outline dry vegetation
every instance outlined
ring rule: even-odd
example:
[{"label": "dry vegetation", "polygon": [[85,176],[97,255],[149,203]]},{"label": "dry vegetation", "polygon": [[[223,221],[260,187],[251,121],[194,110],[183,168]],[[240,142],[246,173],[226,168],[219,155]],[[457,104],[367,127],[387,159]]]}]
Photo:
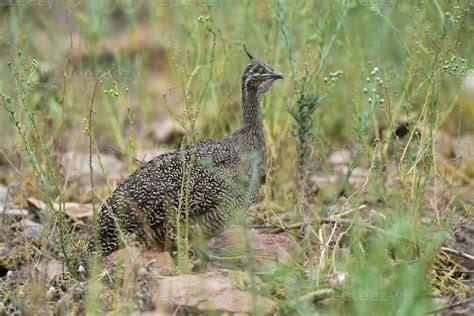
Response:
[{"label": "dry vegetation", "polygon": [[[0,2],[0,314],[108,314],[174,313],[314,315],[318,313],[368,315],[473,314],[474,242],[474,59],[474,4],[468,0],[399,1],[395,0],[247,1],[241,4],[229,1],[9,0]],[[87,280],[76,271],[97,209],[114,187],[144,161],[180,145],[226,134],[239,123],[239,76],[247,61],[242,49],[243,41],[255,56],[263,58],[287,76],[265,96],[262,107],[268,149],[268,175],[257,204],[221,235],[208,242],[204,254],[185,247],[179,255],[131,245],[92,267]]]}]

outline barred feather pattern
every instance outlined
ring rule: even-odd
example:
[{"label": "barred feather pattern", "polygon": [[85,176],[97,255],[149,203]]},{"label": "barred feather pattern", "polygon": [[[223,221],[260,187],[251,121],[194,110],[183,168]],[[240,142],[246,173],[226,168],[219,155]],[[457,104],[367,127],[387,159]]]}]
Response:
[{"label": "barred feather pattern", "polygon": [[275,79],[269,79],[273,69],[263,61],[252,59],[241,77],[241,90],[242,118],[240,124],[235,131],[225,138],[208,140],[157,156],[140,167],[120,184],[99,209],[97,237],[92,239],[88,246],[88,252],[106,256],[119,247],[122,241],[122,235],[135,235],[141,242],[163,244],[168,240],[176,239],[176,224],[178,220],[182,221],[187,217],[190,229],[198,231],[209,237],[221,232],[237,212],[248,209],[255,201],[260,187],[265,181],[266,167],[266,155],[263,125],[259,105],[262,96],[268,90]]}]

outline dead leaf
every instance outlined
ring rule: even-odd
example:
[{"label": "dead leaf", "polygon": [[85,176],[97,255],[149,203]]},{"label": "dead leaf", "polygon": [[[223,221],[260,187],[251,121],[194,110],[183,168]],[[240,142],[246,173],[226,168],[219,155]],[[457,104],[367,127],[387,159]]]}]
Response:
[{"label": "dead leaf", "polygon": [[35,213],[43,211],[47,209],[47,205],[42,201],[33,197],[29,197],[28,199],[27,197],[27,203],[30,210]]},{"label": "dead leaf", "polygon": [[70,217],[74,219],[80,219],[92,216],[93,214],[93,209],[92,204],[81,204],[73,202],[66,202],[64,206],[64,210],[66,214]]},{"label": "dead leaf", "polygon": [[[83,204],[72,202],[65,202],[64,205],[64,212],[70,217],[74,219],[79,219],[89,217],[93,215],[93,211],[92,204]],[[47,210],[47,205],[42,201],[33,197],[26,199],[30,210],[35,213],[41,212]],[[60,203],[55,202],[54,206],[57,211],[61,210]]]}]

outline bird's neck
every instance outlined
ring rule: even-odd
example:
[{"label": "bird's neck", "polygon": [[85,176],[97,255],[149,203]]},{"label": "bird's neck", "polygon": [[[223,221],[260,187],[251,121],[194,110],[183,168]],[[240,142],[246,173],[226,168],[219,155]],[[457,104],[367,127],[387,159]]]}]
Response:
[{"label": "bird's neck", "polygon": [[261,97],[256,91],[248,91],[242,86],[241,93],[241,98],[242,116],[241,121],[238,127],[229,138],[236,147],[243,153],[248,153],[255,152],[259,154],[258,165],[257,164],[259,180],[263,179],[266,171],[266,151],[265,138],[262,118],[259,105]]},{"label": "bird's neck", "polygon": [[256,93],[252,93],[252,91],[246,91],[246,89],[242,88],[241,95],[242,117],[239,125],[230,138],[237,143],[234,143],[244,152],[250,152],[255,151],[261,154],[261,159],[260,163],[264,169],[265,163],[265,154],[266,150],[264,130],[259,105],[261,97]]},{"label": "bird's neck", "polygon": [[261,98],[256,91],[248,90],[243,87],[241,89],[241,100],[242,116],[239,128],[243,130],[254,131],[255,129],[263,131],[263,127],[262,118],[260,110],[260,100]]}]

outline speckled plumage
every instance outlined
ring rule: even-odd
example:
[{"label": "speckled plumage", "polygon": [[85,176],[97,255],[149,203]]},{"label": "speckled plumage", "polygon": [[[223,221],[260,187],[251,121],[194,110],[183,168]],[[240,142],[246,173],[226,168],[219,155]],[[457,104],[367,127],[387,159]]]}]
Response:
[{"label": "speckled plumage", "polygon": [[140,241],[162,244],[167,240],[173,240],[176,234],[175,229],[178,216],[183,221],[188,211],[188,221],[192,230],[196,228],[207,236],[212,236],[224,229],[234,214],[240,210],[246,210],[255,200],[261,185],[265,179],[266,153],[263,126],[259,106],[262,95],[270,88],[274,80],[284,78],[281,74],[275,71],[266,63],[249,55],[251,62],[246,68],[241,78],[242,119],[237,129],[225,138],[208,140],[157,156],[142,166],[121,183],[101,207],[98,220],[98,237],[95,242],[91,241],[88,248],[89,252],[97,252],[95,245],[99,246],[101,255],[107,255],[120,246],[122,233],[135,235]]}]

